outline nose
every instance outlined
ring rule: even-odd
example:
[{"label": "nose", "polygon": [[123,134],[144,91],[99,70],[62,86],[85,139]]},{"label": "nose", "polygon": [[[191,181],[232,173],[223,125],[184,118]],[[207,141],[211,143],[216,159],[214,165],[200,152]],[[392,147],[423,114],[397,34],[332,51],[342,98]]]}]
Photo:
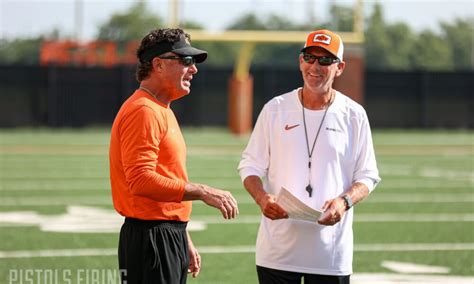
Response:
[{"label": "nose", "polygon": [[308,69],[314,71],[312,72],[316,72],[319,71],[321,67],[319,63],[318,64],[317,59],[314,63],[313,61],[313,64],[310,65]]},{"label": "nose", "polygon": [[317,61],[319,60],[314,60],[316,61],[312,64],[312,68],[317,69],[315,70],[319,70],[323,68],[324,67],[326,67],[322,65]]},{"label": "nose", "polygon": [[196,74],[198,72],[198,68],[197,68],[196,64],[194,64],[190,66],[189,67],[188,71],[193,74]]}]

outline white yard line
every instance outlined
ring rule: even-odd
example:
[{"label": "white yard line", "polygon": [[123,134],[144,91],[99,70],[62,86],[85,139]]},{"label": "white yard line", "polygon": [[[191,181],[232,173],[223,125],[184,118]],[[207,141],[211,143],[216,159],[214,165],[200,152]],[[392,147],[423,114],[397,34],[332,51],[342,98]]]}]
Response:
[{"label": "white yard line", "polygon": [[356,273],[351,276],[351,283],[356,284],[422,284],[470,284],[474,283],[474,276],[461,276],[439,275],[417,275],[407,274],[409,275],[390,273]]},{"label": "white yard line", "polygon": [[[433,193],[427,194],[423,193],[401,194],[396,194],[382,193],[380,194],[374,193],[374,195],[369,197],[365,202],[372,203],[474,203],[474,194],[470,193]],[[3,196],[0,202],[0,206],[44,206],[67,205],[73,203],[76,205],[111,205],[112,201],[111,197],[101,196],[92,196],[62,197],[47,196],[39,197],[17,197]],[[235,195],[235,196],[240,204],[254,204],[254,201],[248,195]],[[194,205],[198,206],[205,205],[203,202],[193,202]]]},{"label": "white yard line", "polygon": [[354,251],[359,252],[380,252],[393,251],[397,252],[418,251],[461,251],[474,250],[474,243],[397,243],[393,244],[358,244],[354,245]]},{"label": "white yard line", "polygon": [[117,247],[112,249],[66,249],[44,250],[6,251],[0,251],[0,258],[16,258],[51,257],[69,257],[92,256],[108,256],[117,255]]},{"label": "white yard line", "polygon": [[428,193],[430,194],[423,193],[401,194],[392,194],[384,193],[378,194],[375,192],[374,196],[370,196],[365,202],[376,203],[474,203],[474,194],[470,193]]},{"label": "white yard line", "polygon": [[0,201],[0,206],[65,206],[73,204],[76,205],[112,205],[112,201],[111,197],[107,198],[103,197],[92,197],[86,196],[72,197],[59,197],[50,196],[46,197],[3,197]]},{"label": "white yard line", "polygon": [[362,214],[354,213],[354,221],[357,222],[474,222],[474,214],[408,214],[404,213],[396,214],[374,213],[370,214]]},{"label": "white yard line", "polygon": [[[473,180],[470,184],[466,182],[450,184],[445,187],[440,185],[439,181],[433,180],[420,180],[418,181],[408,180],[387,181],[383,180],[383,190],[394,190],[412,188],[418,188],[421,192],[425,189],[442,189],[446,190],[452,188],[456,190],[461,187],[470,187],[474,182]],[[9,192],[35,191],[62,192],[75,192],[79,191],[84,192],[100,192],[109,193],[110,191],[108,179],[104,179],[104,186],[100,187],[94,186],[87,187],[73,185],[73,187],[69,186],[60,187],[56,186],[49,187],[45,186],[33,187],[28,187],[27,185],[15,186],[9,185],[8,187],[4,184],[0,184],[0,192],[8,191]],[[226,185],[217,179],[212,183],[223,188],[235,188],[235,182],[227,182],[231,178],[225,178]],[[238,183],[239,188],[238,191],[232,191],[239,196],[237,193],[244,193],[239,195],[247,197],[249,196],[245,194],[245,189]],[[387,175],[380,175],[383,177]],[[378,186],[382,188],[382,185]]]},{"label": "white yard line", "polygon": [[382,176],[388,177],[393,176],[416,176],[426,178],[439,178],[447,180],[460,181],[466,181],[472,184],[474,181],[474,173],[469,168],[462,170],[452,170],[441,167],[424,166],[420,168],[416,167],[412,165],[398,164],[384,164],[380,166],[381,177]]},{"label": "white yard line", "polygon": [[[354,222],[453,222],[451,221],[460,222],[474,222],[474,214],[403,214],[405,213],[397,214],[387,214],[383,213],[361,214],[356,213],[354,216]],[[191,222],[196,221],[203,222],[207,224],[245,224],[260,223],[261,215],[239,215],[236,219],[228,220],[224,220],[222,217],[213,215],[213,216],[205,215],[207,216],[194,215]]]},{"label": "white yard line", "polygon": [[[355,252],[373,252],[396,251],[400,252],[409,251],[459,251],[474,250],[474,243],[408,243],[406,244],[356,244],[354,248]],[[5,251],[0,251],[0,259],[16,258],[51,257],[70,257],[93,256],[108,256],[117,255],[117,248],[97,248],[95,249],[66,249],[44,250]],[[251,246],[202,246],[197,248],[201,253],[210,254],[241,253],[255,253],[255,246]]]},{"label": "white yard line", "polygon": [[438,266],[422,264],[410,262],[406,262],[394,261],[385,260],[381,262],[381,266],[394,272],[400,274],[448,274],[451,270],[451,268],[446,266]]},{"label": "white yard line", "polygon": [[[20,211],[0,212],[0,227],[17,227],[38,226],[41,231],[72,233],[78,232],[87,233],[115,233],[119,231],[124,219],[112,210],[100,208],[81,206],[68,206],[67,212],[57,215],[45,215],[32,211]],[[397,223],[404,222],[408,223],[421,222],[431,223],[436,222],[466,222],[470,223],[474,222],[474,214],[408,214],[404,213],[394,214],[356,214],[353,220],[357,223],[372,223],[381,222],[385,223],[390,222]],[[192,231],[200,230],[204,230],[210,225],[260,224],[261,215],[240,215],[236,219],[226,220],[217,215],[194,215],[188,225],[188,229]]]}]

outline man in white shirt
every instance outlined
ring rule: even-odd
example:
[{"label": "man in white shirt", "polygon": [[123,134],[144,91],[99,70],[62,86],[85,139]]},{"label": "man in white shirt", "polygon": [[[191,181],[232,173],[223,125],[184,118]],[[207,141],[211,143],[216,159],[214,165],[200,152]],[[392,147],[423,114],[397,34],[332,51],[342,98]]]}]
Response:
[{"label": "man in white shirt", "polygon": [[[238,168],[244,185],[263,213],[257,239],[256,260],[259,283],[301,283],[302,277],[306,283],[349,283],[352,270],[353,240],[352,224],[353,220],[353,206],[368,196],[380,180],[376,163],[369,122],[365,110],[350,98],[332,88],[334,79],[342,74],[345,66],[343,59],[343,43],[341,37],[327,29],[310,32],[299,56],[299,63],[304,83],[302,87],[272,99],[263,107]],[[316,210],[324,212],[319,220],[312,222],[289,219],[286,211],[275,202],[281,188],[285,188],[301,201]]]}]

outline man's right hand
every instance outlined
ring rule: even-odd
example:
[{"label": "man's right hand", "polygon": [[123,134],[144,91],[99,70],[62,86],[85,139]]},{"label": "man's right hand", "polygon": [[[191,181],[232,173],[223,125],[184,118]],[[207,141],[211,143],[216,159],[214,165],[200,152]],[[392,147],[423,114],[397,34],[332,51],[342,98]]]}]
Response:
[{"label": "man's right hand", "polygon": [[185,194],[183,200],[201,200],[208,205],[216,208],[220,210],[222,214],[225,219],[231,219],[235,218],[239,214],[237,202],[230,192],[217,189],[206,185],[200,184],[187,184],[185,188]]},{"label": "man's right hand", "polygon": [[272,220],[288,218],[288,215],[286,211],[276,203],[276,200],[274,196],[267,193],[265,193],[261,195],[256,199],[257,204],[261,207],[261,212],[268,218]]},{"label": "man's right hand", "polygon": [[263,215],[272,220],[288,218],[287,212],[276,203],[276,198],[272,195],[266,192],[263,188],[262,180],[258,176],[252,175],[245,178],[243,184],[246,189],[254,199],[257,204],[260,208]]}]

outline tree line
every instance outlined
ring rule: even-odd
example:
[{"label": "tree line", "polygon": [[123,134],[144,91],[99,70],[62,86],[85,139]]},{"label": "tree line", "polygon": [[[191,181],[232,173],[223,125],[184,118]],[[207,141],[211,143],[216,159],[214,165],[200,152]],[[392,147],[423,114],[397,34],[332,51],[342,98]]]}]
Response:
[{"label": "tree line", "polygon": [[[416,33],[405,23],[389,23],[385,21],[382,7],[380,3],[375,3],[371,14],[366,17],[364,35],[365,64],[368,70],[428,70],[439,71],[474,70],[474,18],[462,19],[458,18],[451,22],[439,22],[439,33],[427,30]],[[300,30],[307,31],[322,28],[327,28],[343,32],[351,32],[353,27],[353,12],[351,7],[339,5],[331,5],[330,12],[333,18],[326,22],[309,22],[301,24],[297,24],[282,16],[272,14],[262,17],[252,13],[245,14],[238,18],[225,29],[230,30]],[[126,12],[113,14],[108,20],[98,26],[96,40],[102,40],[113,41],[124,44],[129,41],[141,39],[143,35],[153,28],[166,26],[163,19],[149,10],[145,2],[137,1]],[[56,29],[48,34],[26,39],[22,38],[11,40],[0,40],[0,64],[38,64],[41,44],[44,40],[65,39]],[[252,64],[269,65],[286,65],[297,66],[297,54],[301,48],[301,44],[258,44],[255,50]],[[239,44],[216,42],[202,42],[195,45],[208,51],[210,56],[206,64],[219,65],[232,65],[240,48]],[[187,21],[180,24],[185,29],[204,29],[200,23]]]}]

